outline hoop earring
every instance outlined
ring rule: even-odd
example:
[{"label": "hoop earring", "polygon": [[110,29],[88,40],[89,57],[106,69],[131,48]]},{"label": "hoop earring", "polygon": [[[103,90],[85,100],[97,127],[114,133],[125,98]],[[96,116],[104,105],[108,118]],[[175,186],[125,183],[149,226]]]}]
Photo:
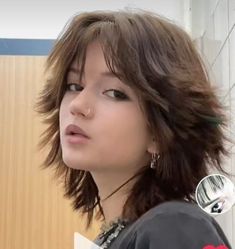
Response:
[{"label": "hoop earring", "polygon": [[155,169],[156,167],[157,161],[158,161],[160,157],[159,153],[158,155],[155,153],[153,153],[152,156],[152,158],[150,166],[151,169]]}]

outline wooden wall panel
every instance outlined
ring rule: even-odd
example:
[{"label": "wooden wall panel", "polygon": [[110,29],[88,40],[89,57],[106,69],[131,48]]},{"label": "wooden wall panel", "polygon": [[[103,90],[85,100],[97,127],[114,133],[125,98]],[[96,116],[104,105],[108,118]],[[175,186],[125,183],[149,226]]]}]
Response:
[{"label": "wooden wall panel", "polygon": [[0,97],[1,101],[0,110],[0,249],[72,249],[74,232],[79,232],[91,240],[97,235],[99,224],[95,223],[91,229],[87,231],[85,229],[85,216],[83,219],[78,213],[72,212],[71,202],[63,198],[63,190],[52,178],[53,174],[52,170],[41,170],[39,166],[43,159],[43,152],[38,151],[37,144],[39,140],[39,136],[43,128],[39,118],[33,110],[33,104],[43,84],[43,68],[46,57],[20,56],[0,56]]}]

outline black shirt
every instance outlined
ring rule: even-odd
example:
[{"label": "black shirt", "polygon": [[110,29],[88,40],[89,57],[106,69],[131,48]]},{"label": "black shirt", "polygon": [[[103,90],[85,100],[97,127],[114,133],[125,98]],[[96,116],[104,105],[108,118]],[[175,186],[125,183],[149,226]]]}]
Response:
[{"label": "black shirt", "polygon": [[[216,221],[199,208],[196,204],[178,201],[169,201],[156,206],[151,209],[143,215],[136,221],[126,227],[110,245],[108,249],[203,249],[205,247],[210,245],[216,247],[224,245],[229,249],[233,249],[232,248],[222,230]],[[99,240],[94,242],[99,245]]]}]

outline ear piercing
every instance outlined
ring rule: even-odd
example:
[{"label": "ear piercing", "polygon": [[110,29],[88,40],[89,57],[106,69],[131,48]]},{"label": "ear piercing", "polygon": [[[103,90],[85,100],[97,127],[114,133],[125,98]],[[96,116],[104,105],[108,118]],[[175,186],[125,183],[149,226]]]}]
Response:
[{"label": "ear piercing", "polygon": [[159,153],[158,155],[155,153],[153,153],[152,156],[152,158],[150,166],[151,169],[155,169],[156,167],[157,161],[158,161],[160,157]]}]

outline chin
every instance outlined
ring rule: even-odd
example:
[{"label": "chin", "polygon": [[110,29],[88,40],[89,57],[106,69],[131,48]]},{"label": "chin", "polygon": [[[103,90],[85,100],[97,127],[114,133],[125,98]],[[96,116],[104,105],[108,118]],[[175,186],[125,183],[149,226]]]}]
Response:
[{"label": "chin", "polygon": [[88,171],[89,169],[88,164],[77,160],[73,160],[71,157],[67,157],[63,156],[63,161],[68,168],[79,170],[83,170]]}]

